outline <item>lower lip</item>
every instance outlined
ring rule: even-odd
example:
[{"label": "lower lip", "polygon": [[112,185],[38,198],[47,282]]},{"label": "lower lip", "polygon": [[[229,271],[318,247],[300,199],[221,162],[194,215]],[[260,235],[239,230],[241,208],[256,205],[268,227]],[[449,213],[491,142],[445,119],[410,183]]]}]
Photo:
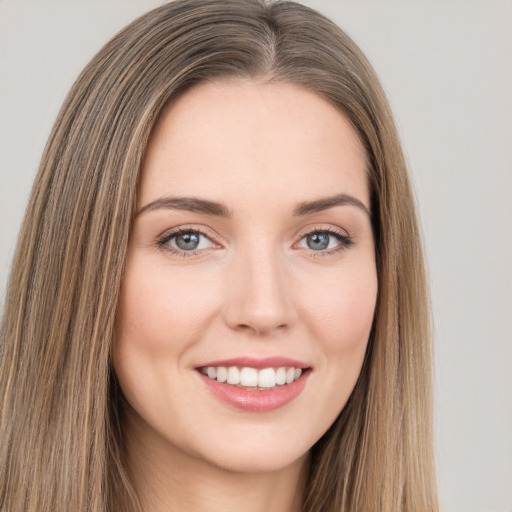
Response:
[{"label": "lower lip", "polygon": [[235,408],[250,412],[269,412],[280,408],[287,404],[297,397],[303,390],[310,372],[310,370],[302,374],[299,379],[291,383],[264,390],[256,390],[239,388],[228,384],[219,382],[201,374],[199,374],[210,391],[218,398]]}]

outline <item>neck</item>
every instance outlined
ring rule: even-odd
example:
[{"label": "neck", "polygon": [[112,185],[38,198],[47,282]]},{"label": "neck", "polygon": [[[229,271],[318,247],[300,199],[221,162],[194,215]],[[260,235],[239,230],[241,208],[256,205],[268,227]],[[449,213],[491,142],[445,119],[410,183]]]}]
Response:
[{"label": "neck", "polygon": [[305,482],[309,459],[308,453],[285,467],[270,471],[253,471],[239,472],[223,468],[185,452],[159,439],[146,439],[142,442],[135,429],[128,429],[126,433],[126,446],[129,472],[137,494],[140,500],[143,512],[229,512],[243,510],[247,512],[301,512]]}]

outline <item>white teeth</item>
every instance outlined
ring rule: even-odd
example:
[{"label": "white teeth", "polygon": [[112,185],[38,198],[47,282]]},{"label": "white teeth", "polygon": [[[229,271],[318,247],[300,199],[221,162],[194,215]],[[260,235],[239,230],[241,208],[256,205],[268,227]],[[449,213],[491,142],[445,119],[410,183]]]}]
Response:
[{"label": "white teeth", "polygon": [[217,367],[217,373],[216,377],[217,381],[222,382],[226,382],[227,378],[227,371],[226,367]]},{"label": "white teeth", "polygon": [[298,379],[302,373],[302,369],[290,367],[268,368],[258,370],[251,367],[244,367],[240,369],[234,366],[227,368],[223,366],[217,367],[203,367],[199,370],[211,379],[220,382],[243,387],[266,389],[291,383]]},{"label": "white teeth", "polygon": [[243,367],[240,373],[240,385],[247,387],[253,387],[258,386],[258,372],[256,369],[248,367]]},{"label": "white teeth", "polygon": [[268,388],[274,387],[276,384],[276,371],[272,368],[267,368],[259,371],[258,384],[259,387]]},{"label": "white teeth", "polygon": [[240,382],[240,372],[237,367],[229,367],[227,371],[227,383],[230,384],[239,384]]},{"label": "white teeth", "polygon": [[278,385],[282,385],[286,383],[286,369],[282,367],[280,367],[276,372],[276,384]]}]

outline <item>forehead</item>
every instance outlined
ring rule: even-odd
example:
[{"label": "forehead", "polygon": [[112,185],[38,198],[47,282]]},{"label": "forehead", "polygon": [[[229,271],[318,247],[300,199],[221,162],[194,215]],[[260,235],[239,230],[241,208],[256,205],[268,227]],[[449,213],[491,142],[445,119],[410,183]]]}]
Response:
[{"label": "forehead", "polygon": [[221,82],[200,84],[187,91],[167,106],[154,129],[146,152],[139,195],[139,204],[143,204],[167,194],[178,195],[197,195],[225,201],[233,194],[264,203],[280,194],[280,201],[297,201],[339,193],[348,193],[355,196],[369,207],[369,197],[366,175],[366,161],[363,148],[353,127],[343,114],[320,96],[295,85],[284,83],[263,83],[246,80],[232,80]]}]

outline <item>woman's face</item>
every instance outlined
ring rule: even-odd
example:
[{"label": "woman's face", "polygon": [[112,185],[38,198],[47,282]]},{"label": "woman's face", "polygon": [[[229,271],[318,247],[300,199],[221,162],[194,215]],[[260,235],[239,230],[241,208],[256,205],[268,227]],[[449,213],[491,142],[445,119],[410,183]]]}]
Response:
[{"label": "woman's face", "polygon": [[199,461],[235,471],[274,471],[301,459],[336,419],[352,391],[361,369],[376,304],[377,280],[364,152],[353,128],[342,114],[322,98],[297,86],[237,80],[196,86],[177,99],[161,116],[147,148],[120,302],[113,351],[113,365],[129,406],[128,425],[138,444],[155,457]]}]

